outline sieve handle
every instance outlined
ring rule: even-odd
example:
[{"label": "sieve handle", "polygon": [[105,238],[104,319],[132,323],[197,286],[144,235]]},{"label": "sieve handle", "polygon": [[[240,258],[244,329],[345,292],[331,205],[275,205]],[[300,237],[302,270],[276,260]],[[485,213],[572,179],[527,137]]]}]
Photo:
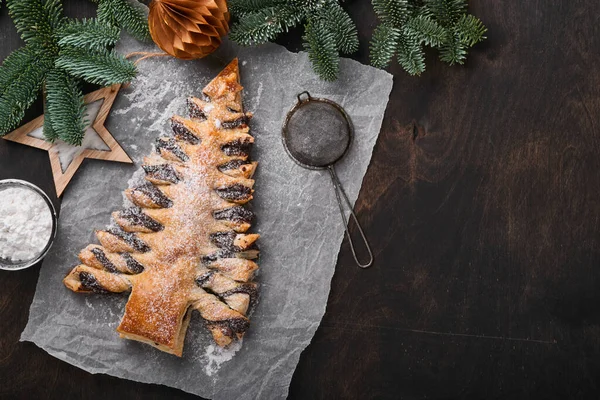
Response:
[{"label": "sieve handle", "polygon": [[[302,103],[302,102],[310,100],[312,98],[309,92],[307,91],[303,91],[297,95],[298,103]],[[302,96],[305,95],[306,95],[306,97],[303,101]]]},{"label": "sieve handle", "polygon": [[[357,265],[361,268],[367,268],[372,265],[374,258],[369,244],[360,224],[359,223],[353,209],[352,205],[347,196],[332,165],[328,167],[330,173],[336,196],[343,222],[345,230],[351,249],[354,258]],[[350,211],[350,215],[354,220],[359,231],[364,244],[369,254],[369,259],[367,263],[363,264],[358,260],[353,241],[348,228],[348,221],[345,214],[342,198],[343,197]]]}]

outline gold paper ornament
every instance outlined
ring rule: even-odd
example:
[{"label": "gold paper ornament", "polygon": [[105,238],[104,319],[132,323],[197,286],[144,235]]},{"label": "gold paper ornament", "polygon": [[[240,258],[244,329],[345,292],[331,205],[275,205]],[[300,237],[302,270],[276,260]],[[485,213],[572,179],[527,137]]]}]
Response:
[{"label": "gold paper ornament", "polygon": [[203,57],[215,51],[221,43],[221,38],[226,35],[229,30],[228,22],[230,17],[225,0],[152,0],[149,11],[149,30],[154,41],[162,50],[175,57],[182,59],[193,59]]}]

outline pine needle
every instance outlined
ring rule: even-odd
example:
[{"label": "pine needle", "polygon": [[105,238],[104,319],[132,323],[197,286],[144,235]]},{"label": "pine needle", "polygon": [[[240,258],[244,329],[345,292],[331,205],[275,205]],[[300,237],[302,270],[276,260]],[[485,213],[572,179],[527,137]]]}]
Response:
[{"label": "pine needle", "polygon": [[13,83],[23,72],[23,69],[28,66],[39,56],[29,47],[26,46],[14,51],[5,59],[0,67],[0,97],[12,82]]},{"label": "pine needle", "polygon": [[419,15],[410,19],[405,26],[404,30],[404,34],[414,40],[420,43],[431,46],[440,46],[446,39],[447,35],[447,31],[434,20],[431,17],[423,15]]},{"label": "pine needle", "polygon": [[375,12],[383,23],[386,23],[397,28],[401,27],[408,18],[408,0],[372,0],[372,4]]},{"label": "pine needle", "polygon": [[65,49],[61,51],[55,63],[58,68],[62,68],[74,76],[82,79],[90,83],[106,86],[112,85],[118,83],[123,83],[131,81],[135,76],[137,71],[135,65],[113,51],[109,53],[82,52],[74,49]]},{"label": "pine needle", "polygon": [[461,41],[465,44],[470,47],[483,40],[486,39],[485,34],[487,31],[487,29],[479,19],[472,15],[463,15],[459,20],[456,25],[455,29]]},{"label": "pine needle", "polygon": [[114,46],[119,38],[119,31],[118,27],[112,26],[101,22],[95,19],[84,19],[80,21],[74,20],[64,25],[58,33],[60,39],[58,43],[62,48],[67,46],[79,48],[83,50],[104,51],[109,47]]},{"label": "pine needle", "polygon": [[55,68],[49,72],[46,78],[46,111],[50,117],[51,128],[46,134],[57,137],[70,144],[80,146],[83,139],[85,131],[86,123],[84,119],[85,109],[83,95],[76,82],[73,78],[63,71]]},{"label": "pine needle", "polygon": [[400,32],[398,29],[384,23],[376,27],[375,31],[373,32],[373,36],[370,47],[370,59],[372,65],[378,68],[384,68],[388,66],[398,48],[398,41],[400,37]]},{"label": "pine needle", "polygon": [[15,24],[17,30],[26,44],[42,47],[52,52],[56,53],[58,49],[56,38],[54,36],[54,30],[58,28],[63,24],[65,19],[62,14],[62,5],[60,0],[8,0],[7,5],[9,13]]},{"label": "pine needle", "polygon": [[425,57],[423,49],[417,40],[410,38],[402,37],[399,42],[397,57],[399,64],[411,75],[419,75],[425,71]]},{"label": "pine needle", "polygon": [[347,12],[337,3],[329,7],[325,7],[317,14],[318,18],[322,20],[333,35],[335,39],[337,49],[344,54],[351,54],[358,50],[359,45],[356,27]]},{"label": "pine needle", "polygon": [[304,42],[304,46],[308,53],[308,56],[316,73],[323,79],[328,81],[332,81],[336,79],[339,71],[339,55],[337,51],[335,37],[322,20],[315,20],[308,23],[305,28]]},{"label": "pine needle", "polygon": [[279,5],[277,6],[269,7],[247,14],[239,21],[232,26],[229,35],[230,39],[243,46],[249,46],[266,43],[273,40],[279,34],[295,26],[301,20],[302,16],[295,8],[285,5]]},{"label": "pine needle", "polygon": [[0,136],[8,133],[20,123],[24,116],[26,111],[36,99],[45,76],[52,67],[52,62],[48,58],[39,56],[39,55],[23,66],[21,73],[17,76],[13,76],[12,81],[6,85],[0,99]]}]

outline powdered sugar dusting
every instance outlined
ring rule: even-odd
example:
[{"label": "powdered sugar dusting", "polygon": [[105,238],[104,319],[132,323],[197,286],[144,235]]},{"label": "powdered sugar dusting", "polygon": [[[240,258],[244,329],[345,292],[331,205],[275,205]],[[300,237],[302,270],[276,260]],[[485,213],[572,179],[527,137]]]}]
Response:
[{"label": "powdered sugar dusting", "polygon": [[226,362],[231,360],[234,356],[242,347],[243,339],[234,343],[226,349],[222,348],[213,344],[206,347],[206,350],[204,355],[207,362],[204,368],[204,372],[209,376],[213,376],[220,368],[222,364]]}]

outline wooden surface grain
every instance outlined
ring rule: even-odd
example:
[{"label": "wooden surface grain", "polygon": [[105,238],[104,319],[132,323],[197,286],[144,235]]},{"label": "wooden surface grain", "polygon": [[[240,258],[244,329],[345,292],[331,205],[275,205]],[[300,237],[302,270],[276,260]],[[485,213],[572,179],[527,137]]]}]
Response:
[{"label": "wooden surface grain", "polygon": [[[600,389],[600,139],[600,5],[597,1],[533,0],[518,2],[471,0],[471,10],[489,26],[489,40],[473,49],[465,67],[449,67],[428,54],[428,71],[419,78],[408,77],[397,65],[390,68],[396,79],[382,129],[356,208],[375,253],[376,264],[366,272],[355,267],[347,242],[342,245],[325,317],[311,344],[302,355],[290,388],[290,399],[399,399],[529,399],[600,398]],[[135,383],[102,375],[91,375],[53,358],[30,343],[17,343],[35,288],[38,272],[36,268],[16,273],[0,272],[0,398],[193,398],[183,392],[161,386]],[[0,178],[25,178],[53,193],[47,153],[0,140]],[[366,63],[369,36],[376,22],[368,0],[354,0],[345,4],[359,25],[361,48],[355,58]],[[20,43],[3,7],[0,11],[0,60]],[[94,11],[87,2],[67,1],[67,12],[81,17]],[[298,48],[299,33],[295,31],[281,41],[293,50]]]}]

